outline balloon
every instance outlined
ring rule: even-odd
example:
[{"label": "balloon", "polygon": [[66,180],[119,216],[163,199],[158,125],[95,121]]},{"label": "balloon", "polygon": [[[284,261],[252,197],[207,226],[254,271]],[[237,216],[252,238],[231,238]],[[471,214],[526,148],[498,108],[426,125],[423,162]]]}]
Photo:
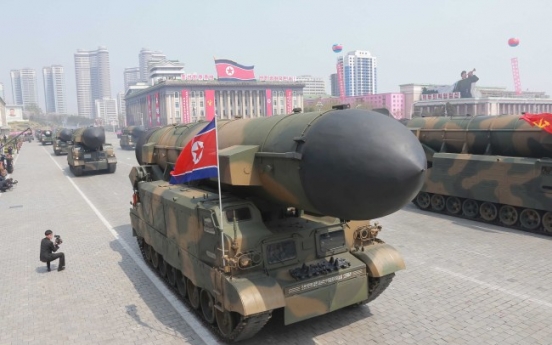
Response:
[{"label": "balloon", "polygon": [[519,45],[519,39],[517,38],[510,38],[508,41],[508,45],[511,47],[515,47]]},{"label": "balloon", "polygon": [[333,44],[332,47],[333,52],[338,53],[340,53],[341,52],[343,48],[341,44]]}]

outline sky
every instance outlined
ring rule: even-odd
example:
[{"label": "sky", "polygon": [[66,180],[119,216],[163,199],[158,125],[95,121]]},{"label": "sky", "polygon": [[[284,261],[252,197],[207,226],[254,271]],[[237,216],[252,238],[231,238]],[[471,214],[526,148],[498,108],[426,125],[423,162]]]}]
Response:
[{"label": "sky", "polygon": [[[143,48],[162,51],[170,59],[184,62],[186,73],[216,74],[213,57],[230,59],[244,65],[254,65],[256,75],[309,75],[324,78],[329,86],[329,75],[335,72],[336,55],[331,48],[334,43],[343,44],[343,51],[367,50],[378,59],[378,93],[399,91],[399,85],[411,83],[452,84],[458,80],[461,71],[476,68],[480,86],[493,86],[514,89],[510,58],[518,57],[523,90],[552,92],[552,25],[548,24],[552,9],[552,1],[546,0],[352,0],[331,1],[327,0],[202,0],[93,0],[1,0],[2,25],[0,30],[0,80],[4,85],[6,101],[12,102],[10,69],[32,68],[36,70],[40,105],[44,109],[43,67],[58,64],[64,66],[68,109],[71,114],[77,111],[73,54],[79,49],[92,50],[105,45],[110,52],[111,86],[113,97],[123,90],[123,70],[127,67],[137,67],[139,50]],[[520,38],[520,45],[513,48],[506,43],[510,37]]]}]

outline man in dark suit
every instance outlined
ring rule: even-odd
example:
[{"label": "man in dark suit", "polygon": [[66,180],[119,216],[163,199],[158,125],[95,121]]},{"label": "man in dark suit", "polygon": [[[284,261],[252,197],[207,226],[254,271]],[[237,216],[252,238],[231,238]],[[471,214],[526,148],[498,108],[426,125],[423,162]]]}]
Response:
[{"label": "man in dark suit", "polygon": [[47,267],[48,271],[51,271],[50,266],[50,262],[55,260],[59,258],[58,272],[65,269],[65,260],[64,253],[55,253],[59,248],[59,244],[55,244],[52,242],[53,232],[50,230],[46,230],[45,235],[46,236],[41,242],[40,257],[40,261],[47,263]]},{"label": "man in dark suit", "polygon": [[472,94],[471,93],[472,84],[477,82],[479,79],[478,77],[474,75],[475,69],[473,69],[473,70],[467,73],[464,71],[461,72],[461,80],[457,82],[454,88],[453,92],[460,92],[461,96],[461,98],[473,98]]}]

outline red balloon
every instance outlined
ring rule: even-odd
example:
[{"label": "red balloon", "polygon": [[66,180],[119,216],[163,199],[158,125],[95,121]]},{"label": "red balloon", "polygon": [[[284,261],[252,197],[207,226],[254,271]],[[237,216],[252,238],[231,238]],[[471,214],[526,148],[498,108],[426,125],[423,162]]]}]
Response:
[{"label": "red balloon", "polygon": [[508,45],[511,47],[515,47],[519,45],[519,39],[517,38],[510,38],[508,41]]}]

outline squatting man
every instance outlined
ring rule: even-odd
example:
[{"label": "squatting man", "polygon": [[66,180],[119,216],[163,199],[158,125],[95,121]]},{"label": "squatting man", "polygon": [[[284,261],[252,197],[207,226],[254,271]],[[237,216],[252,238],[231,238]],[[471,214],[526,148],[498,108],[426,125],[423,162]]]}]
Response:
[{"label": "squatting man", "polygon": [[58,271],[61,271],[65,269],[65,257],[63,252],[56,253],[63,240],[56,235],[56,243],[52,242],[52,238],[55,236],[51,230],[45,230],[45,238],[41,242],[40,257],[40,261],[47,263],[47,270],[51,272],[50,263],[51,262],[59,259]]}]

